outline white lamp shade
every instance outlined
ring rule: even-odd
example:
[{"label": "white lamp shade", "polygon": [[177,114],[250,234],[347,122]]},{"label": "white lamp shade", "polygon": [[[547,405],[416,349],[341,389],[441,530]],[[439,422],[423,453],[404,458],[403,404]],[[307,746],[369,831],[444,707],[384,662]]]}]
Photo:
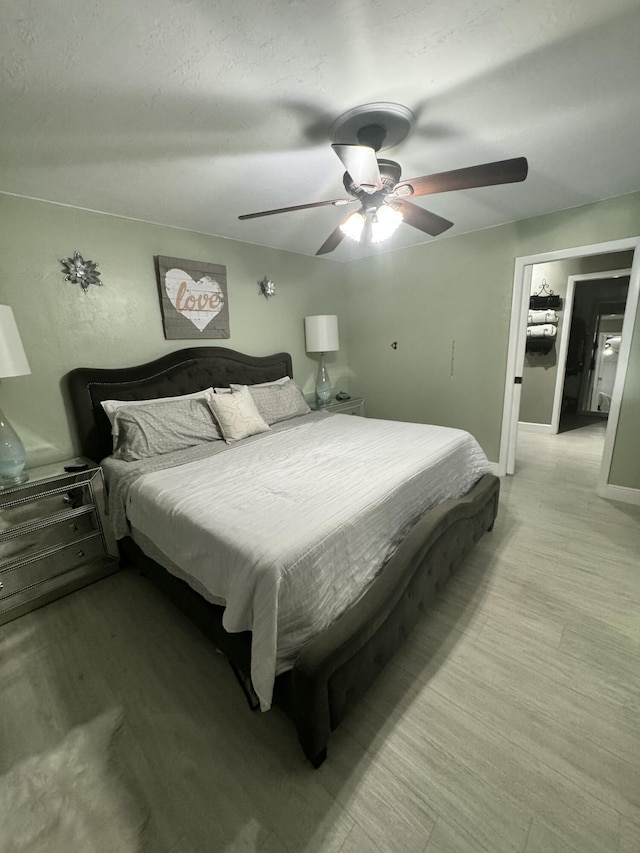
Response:
[{"label": "white lamp shade", "polygon": [[339,348],[338,325],[338,319],[336,315],[317,315],[304,318],[305,328],[306,352],[326,352],[337,351]]},{"label": "white lamp shade", "polygon": [[4,305],[0,305],[0,378],[10,377],[31,374],[30,369],[11,307]]}]

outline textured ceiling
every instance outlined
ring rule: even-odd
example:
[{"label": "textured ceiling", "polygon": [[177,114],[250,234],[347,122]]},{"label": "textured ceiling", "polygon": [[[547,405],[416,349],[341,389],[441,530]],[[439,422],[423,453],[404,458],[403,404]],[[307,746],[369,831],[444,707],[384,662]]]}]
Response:
[{"label": "textured ceiling", "polygon": [[[529,176],[524,183],[425,197],[415,202],[455,222],[453,235],[640,190],[640,5],[637,0],[503,0],[285,0],[108,0],[4,0],[0,36],[0,191],[60,202],[312,255],[345,213],[330,207],[239,222],[238,214],[344,196],[341,164],[330,148],[329,128],[338,115],[359,104],[386,100],[408,106],[417,118],[408,139],[380,155],[400,161],[406,178],[522,155],[529,159]],[[434,239],[404,224],[389,241],[374,248],[345,240],[328,259],[344,261]]]}]

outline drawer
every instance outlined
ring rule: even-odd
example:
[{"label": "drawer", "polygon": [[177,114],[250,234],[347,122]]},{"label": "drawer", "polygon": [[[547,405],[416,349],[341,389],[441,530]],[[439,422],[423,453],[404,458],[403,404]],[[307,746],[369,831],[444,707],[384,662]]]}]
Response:
[{"label": "drawer", "polygon": [[31,559],[15,562],[0,572],[0,603],[14,594],[32,585],[86,563],[104,556],[105,552],[101,536],[97,534],[41,555]]},{"label": "drawer", "polygon": [[6,500],[0,500],[0,533],[6,532],[11,528],[44,520],[65,510],[93,504],[92,488],[89,483],[71,484],[67,487],[59,488],[56,492],[32,495],[34,488],[15,491],[8,495]]},{"label": "drawer", "polygon": [[103,557],[64,572],[5,598],[0,598],[0,626],[37,608],[104,577],[118,570],[119,564],[118,560],[108,557]]},{"label": "drawer", "polygon": [[99,531],[99,524],[94,508],[80,514],[65,513],[52,517],[49,522],[38,527],[25,529],[19,528],[6,533],[0,532],[0,570],[7,561],[27,557],[41,551],[61,545],[71,544],[76,540]]}]

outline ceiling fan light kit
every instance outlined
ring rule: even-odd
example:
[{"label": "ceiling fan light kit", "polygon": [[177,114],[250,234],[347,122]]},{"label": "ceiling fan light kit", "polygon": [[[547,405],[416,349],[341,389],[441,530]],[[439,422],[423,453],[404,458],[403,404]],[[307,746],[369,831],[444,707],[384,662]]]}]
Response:
[{"label": "ceiling fan light kit", "polygon": [[354,108],[341,115],[331,127],[332,148],[344,166],[343,186],[351,198],[315,202],[243,215],[239,219],[247,219],[328,205],[337,206],[360,202],[360,209],[349,213],[336,227],[315,254],[325,254],[334,250],[346,236],[355,241],[380,242],[389,238],[403,222],[431,236],[437,236],[455,224],[407,199],[462,189],[482,187],[524,181],[527,175],[528,163],[524,156],[401,181],[401,166],[395,161],[377,158],[377,152],[384,147],[393,147],[403,140],[411,128],[414,118],[410,110],[402,105],[387,103],[374,103]]},{"label": "ceiling fan light kit", "polygon": [[360,211],[354,211],[341,223],[339,227],[343,234],[353,240],[359,242],[361,238],[365,223],[365,218]]},{"label": "ceiling fan light kit", "polygon": [[371,239],[372,243],[382,242],[392,236],[403,221],[403,214],[398,210],[387,204],[383,204],[374,213],[372,217]]}]

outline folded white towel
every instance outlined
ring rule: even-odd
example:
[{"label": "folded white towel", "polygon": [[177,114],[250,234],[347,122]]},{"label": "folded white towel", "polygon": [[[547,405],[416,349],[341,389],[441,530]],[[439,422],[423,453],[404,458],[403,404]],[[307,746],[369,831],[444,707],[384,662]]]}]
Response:
[{"label": "folded white towel", "polygon": [[527,336],[534,338],[546,338],[555,337],[557,332],[556,326],[549,324],[542,325],[532,325],[527,327]]},{"label": "folded white towel", "polygon": [[529,311],[528,316],[528,324],[537,324],[558,323],[558,317],[555,310],[548,309],[550,310],[539,310]]}]

